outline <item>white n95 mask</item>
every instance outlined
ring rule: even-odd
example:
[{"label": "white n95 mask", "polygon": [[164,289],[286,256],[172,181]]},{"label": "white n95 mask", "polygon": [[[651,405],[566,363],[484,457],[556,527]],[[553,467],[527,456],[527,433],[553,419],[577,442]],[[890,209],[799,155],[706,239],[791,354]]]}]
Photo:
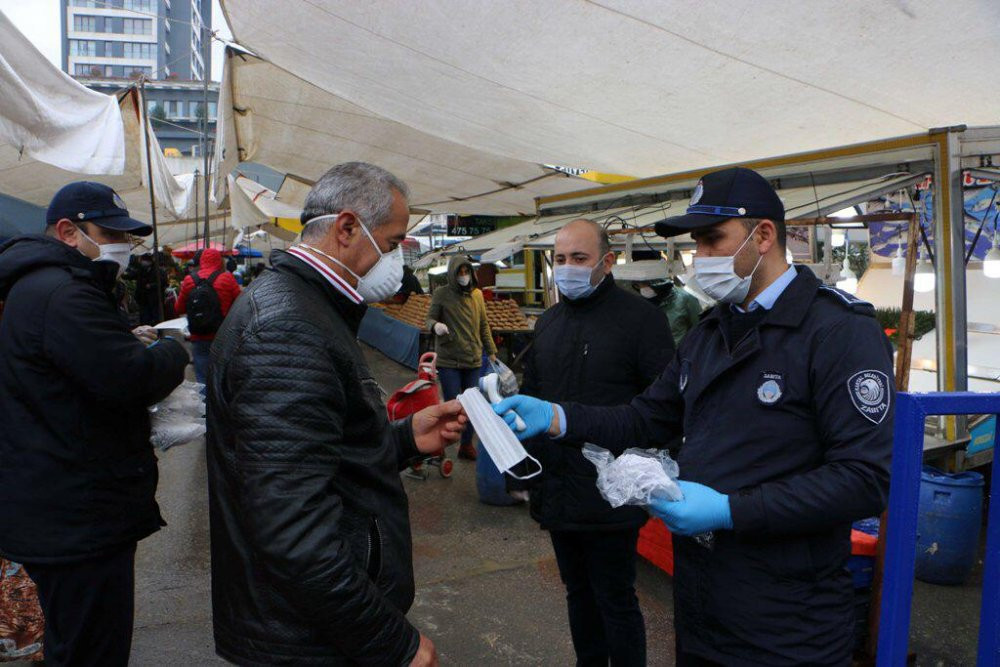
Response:
[{"label": "white n95 mask", "polygon": [[132,253],[132,248],[130,243],[112,243],[100,244],[86,234],[82,229],[78,227],[80,234],[99,249],[99,256],[92,261],[110,261],[115,263],[119,266],[117,274],[119,278],[129,265]]},{"label": "white n95 mask", "polygon": [[[339,265],[354,277],[358,282],[356,289],[366,303],[376,303],[384,300],[392,296],[399,290],[402,281],[404,261],[401,247],[387,253],[382,252],[366,225],[359,221],[359,225],[364,233],[379,255],[378,261],[364,276],[360,276],[338,259],[316,248],[304,243],[298,244],[303,248],[323,256]],[[306,224],[319,220],[337,217],[338,213],[316,217],[310,220]]]},{"label": "white n95 mask", "polygon": [[751,273],[745,277],[741,277],[735,273],[734,264],[735,256],[746,246],[758,227],[754,227],[746,239],[732,256],[718,257],[707,257],[701,258],[696,255],[693,262],[694,278],[699,288],[709,297],[719,302],[740,304],[746,299],[752,281],[752,277],[762,260],[763,256],[759,257],[758,261]]},{"label": "white n95 mask", "polygon": [[[461,403],[484,447],[498,469],[517,479],[524,480],[534,477],[542,471],[542,467],[538,460],[528,454],[520,442],[501,417],[495,413],[478,388],[474,387],[468,389],[459,395],[458,399]],[[514,473],[510,470],[525,460],[532,462],[537,469],[523,476]]]}]

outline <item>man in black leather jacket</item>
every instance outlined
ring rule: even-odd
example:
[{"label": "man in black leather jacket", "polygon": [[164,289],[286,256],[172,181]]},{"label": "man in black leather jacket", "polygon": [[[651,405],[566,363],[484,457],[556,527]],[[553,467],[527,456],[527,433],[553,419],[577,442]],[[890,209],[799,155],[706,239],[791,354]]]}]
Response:
[{"label": "man in black leather jacket", "polygon": [[217,652],[224,658],[245,665],[437,664],[435,649],[405,618],[414,596],[408,503],[398,474],[411,458],[457,440],[466,421],[457,401],[432,407],[402,421],[388,423],[381,390],[356,343],[357,329],[366,310],[365,302],[390,297],[399,287],[402,263],[397,248],[405,236],[408,214],[405,185],[383,169],[362,163],[345,163],[333,168],[316,183],[305,201],[302,240],[286,252],[272,253],[272,270],[265,272],[235,303],[214,341],[208,387],[208,442],[214,627]]},{"label": "man in black leather jacket", "polygon": [[182,382],[189,357],[181,344],[171,339],[141,341],[132,333],[115,297],[118,276],[129,257],[129,234],[149,235],[153,228],[130,217],[120,198],[106,185],[85,182],[69,184],[56,194],[48,210],[46,235],[21,236],[0,247],[0,299],[6,299],[0,336],[0,555],[22,564],[36,584],[45,621],[45,664],[123,666],[128,662],[133,627],[134,561],[137,542],[164,526],[155,498],[158,477],[156,457],[150,442],[150,420],[147,407],[164,398]]}]

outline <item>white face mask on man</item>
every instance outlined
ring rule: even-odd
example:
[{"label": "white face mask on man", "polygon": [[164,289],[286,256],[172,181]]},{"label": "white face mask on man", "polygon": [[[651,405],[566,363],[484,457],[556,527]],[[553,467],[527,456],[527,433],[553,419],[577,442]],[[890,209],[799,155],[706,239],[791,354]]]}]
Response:
[{"label": "white face mask on man", "polygon": [[[366,226],[359,220],[359,225],[378,254],[379,258],[375,265],[361,277],[340,260],[314,247],[304,243],[298,244],[303,248],[321,255],[342,267],[357,280],[356,290],[366,303],[374,303],[382,301],[392,296],[398,291],[402,281],[404,261],[401,248],[385,253],[382,252],[378,244]],[[329,214],[310,219],[306,224],[323,219],[336,218],[338,214]]]},{"label": "white face mask on man", "polygon": [[122,274],[129,264],[132,252],[132,248],[131,244],[127,242],[121,243],[112,243],[100,244],[88,235],[79,227],[76,228],[84,238],[99,249],[99,256],[92,261],[110,261],[118,264],[118,277]]},{"label": "white face mask on man", "polygon": [[753,275],[763,259],[763,255],[759,256],[757,263],[748,276],[742,277],[735,273],[734,263],[735,258],[751,239],[756,231],[756,226],[732,256],[716,257],[701,257],[695,256],[693,263],[694,277],[698,285],[705,294],[718,302],[739,304],[745,300],[748,294]]},{"label": "white face mask on man", "polygon": [[469,285],[471,281],[471,275],[457,275],[457,281],[460,286],[465,287]]}]

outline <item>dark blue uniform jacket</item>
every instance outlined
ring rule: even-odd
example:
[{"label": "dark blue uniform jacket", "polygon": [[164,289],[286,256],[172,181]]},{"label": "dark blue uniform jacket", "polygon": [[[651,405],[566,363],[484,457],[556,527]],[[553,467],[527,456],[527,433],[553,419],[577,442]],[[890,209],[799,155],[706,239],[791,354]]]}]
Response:
[{"label": "dark blue uniform jacket", "polygon": [[894,399],[891,348],[869,304],[822,284],[808,268],[802,267],[759,326],[738,341],[726,341],[724,305],[715,307],[683,341],[671,364],[651,386],[628,405],[599,408],[566,403],[567,440],[593,442],[615,451],[670,440],[680,432],[685,438],[677,454],[681,478],[704,484],[730,496],[734,530],[717,532],[711,550],[688,538],[675,538],[675,614],[678,639],[684,650],[726,664],[846,664],[850,660],[853,619],[851,578],[844,567],[850,551],[850,522],[878,514],[885,506],[888,490]]}]

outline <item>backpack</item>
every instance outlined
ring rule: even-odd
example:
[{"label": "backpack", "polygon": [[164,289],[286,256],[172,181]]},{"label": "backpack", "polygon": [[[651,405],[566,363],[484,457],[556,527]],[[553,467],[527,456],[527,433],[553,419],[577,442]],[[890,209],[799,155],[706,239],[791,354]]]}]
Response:
[{"label": "backpack", "polygon": [[187,300],[187,314],[189,331],[193,334],[200,335],[210,335],[216,333],[221,326],[224,318],[219,297],[213,285],[216,279],[223,271],[216,271],[207,278],[201,278],[195,273],[191,274],[195,285]]}]

